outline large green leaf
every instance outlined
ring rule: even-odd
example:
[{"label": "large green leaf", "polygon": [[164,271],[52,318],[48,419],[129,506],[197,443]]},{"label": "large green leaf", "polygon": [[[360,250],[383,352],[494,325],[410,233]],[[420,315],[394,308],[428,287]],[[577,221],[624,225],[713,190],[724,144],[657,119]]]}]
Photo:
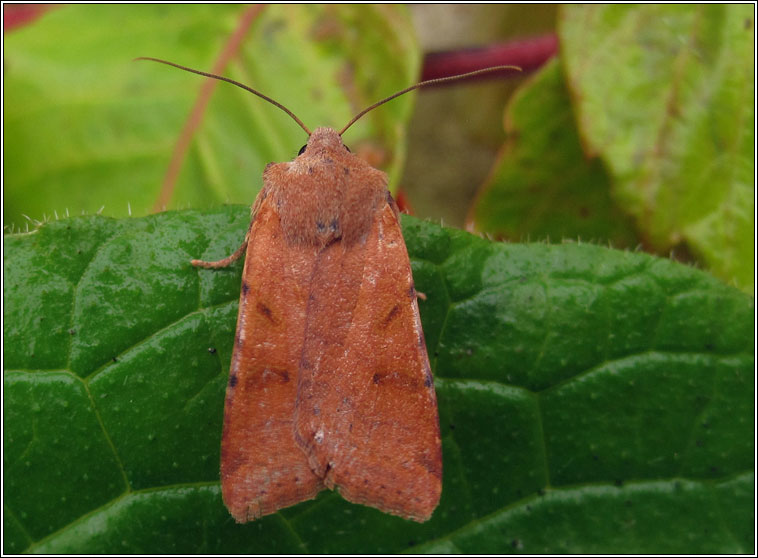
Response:
[{"label": "large green leaf", "polygon": [[[340,127],[365,106],[416,81],[420,57],[410,22],[401,6],[273,5],[264,8],[239,5],[141,5],[76,5],[50,10],[35,23],[4,37],[4,220],[17,229],[26,222],[22,215],[38,220],[49,216],[99,211],[112,216],[145,215],[161,198],[162,184],[175,148],[187,139],[187,151],[180,159],[175,187],[165,202],[166,207],[203,207],[228,202],[252,204],[266,163],[290,160],[308,138],[287,115],[246,91],[216,81],[205,106],[204,78],[150,62],[131,62],[137,56],[155,56],[210,72],[219,63],[217,72],[246,83],[289,107],[311,128],[322,126]],[[408,95],[367,116],[344,136],[353,152],[369,151],[374,162],[396,178],[403,164],[404,122],[409,118],[412,100]],[[196,109],[197,128],[185,128]]]},{"label": "large green leaf", "polygon": [[420,307],[438,393],[444,457],[444,486],[441,504],[430,521],[421,525],[346,502],[332,492],[247,525],[235,525],[220,501],[218,469],[223,397],[233,341],[241,266],[214,271],[191,268],[190,257],[217,258],[232,252],[242,239],[250,217],[247,206],[233,206],[206,213],[183,211],[125,220],[88,216],[52,222],[29,233],[4,236],[4,552],[93,553],[362,553],[403,551],[538,552],[750,552],[754,538],[754,417],[753,299],[706,274],[667,260],[588,245],[505,245],[409,218],[402,221],[418,289],[427,295]]},{"label": "large green leaf", "polygon": [[588,152],[600,156],[614,179],[613,193],[617,203],[635,218],[646,245],[665,253],[682,242],[718,276],[751,291],[754,281],[754,177],[755,139],[754,10],[752,5],[628,5],[566,6],[559,29],[562,57],[575,104],[580,133]]}]

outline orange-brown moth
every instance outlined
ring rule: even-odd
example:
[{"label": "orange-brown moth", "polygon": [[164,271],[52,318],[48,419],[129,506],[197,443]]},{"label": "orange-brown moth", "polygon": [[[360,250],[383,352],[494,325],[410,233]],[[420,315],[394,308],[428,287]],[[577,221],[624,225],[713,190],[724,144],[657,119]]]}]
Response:
[{"label": "orange-brown moth", "polygon": [[237,522],[246,522],[316,496],[323,488],[337,489],[345,499],[412,520],[426,522],[438,504],[442,486],[442,458],[436,398],[409,260],[399,223],[397,207],[387,188],[387,176],[347,150],[340,137],[363,114],[400,94],[425,85],[511,67],[502,66],[420,83],[366,108],[339,132],[327,127],[311,131],[285,107],[240,82],[153,58],[146,58],[242,87],[286,111],[310,137],[293,162],[268,164],[263,174],[263,186],[253,206],[251,223],[242,246],[231,257],[215,262],[192,260],[193,265],[206,268],[226,267],[246,252],[235,341],[226,395],[221,453],[222,499]]}]

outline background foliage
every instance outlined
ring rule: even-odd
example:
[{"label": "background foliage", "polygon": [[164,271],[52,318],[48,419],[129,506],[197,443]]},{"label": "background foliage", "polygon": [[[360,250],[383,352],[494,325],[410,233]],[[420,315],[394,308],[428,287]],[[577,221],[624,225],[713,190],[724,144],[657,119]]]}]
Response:
[{"label": "background foliage", "polygon": [[512,239],[577,237],[611,242],[618,247],[633,247],[637,243],[662,256],[674,251],[684,259],[696,259],[720,277],[752,293],[754,282],[754,22],[752,6],[677,6],[594,5],[562,8],[558,27],[561,55],[521,89],[507,110],[506,126],[511,135],[502,155],[470,215],[477,229]]},{"label": "background foliage", "polygon": [[[754,538],[754,350],[752,298],[701,271],[650,256],[581,244],[501,244],[409,218],[403,224],[418,289],[428,295],[421,312],[440,404],[445,470],[443,501],[430,522],[419,525],[347,503],[332,493],[246,526],[235,525],[220,501],[218,475],[221,414],[236,313],[240,266],[219,273],[189,267],[190,257],[223,257],[237,247],[250,217],[246,206],[119,219],[90,216],[33,224],[63,214],[147,215],[159,199],[170,158],[183,137],[190,140],[166,207],[204,208],[231,201],[250,205],[266,162],[291,159],[305,140],[302,131],[280,111],[224,83],[215,87],[196,130],[186,132],[187,118],[202,96],[202,78],[131,58],[148,54],[209,70],[230,46],[235,50],[221,73],[253,85],[290,107],[310,126],[344,124],[354,112],[416,80],[421,57],[407,13],[398,7],[344,6],[85,6],[62,7],[5,36],[4,180],[4,251],[4,552],[450,552],[750,552]],[[579,238],[694,258],[728,283],[753,291],[753,152],[752,12],[741,6],[570,6],[559,10],[560,57],[529,78],[506,109],[506,145],[486,184],[468,210],[472,225],[500,238]],[[347,133],[349,146],[400,181],[412,97],[406,96],[376,111]],[[453,158],[438,152],[440,169]],[[488,86],[465,86],[474,96]]]},{"label": "background foliage", "polygon": [[[227,48],[235,47],[223,75],[250,85],[286,105],[311,128],[322,126],[343,127],[357,111],[415,81],[420,60],[411,25],[403,11],[389,6],[269,6],[264,9],[239,5],[114,5],[52,9],[31,26],[8,35],[5,40],[5,223],[17,227],[24,224],[23,214],[41,220],[47,216],[103,210],[107,216],[146,215],[157,200],[171,155],[199,98],[204,78],[151,62],[133,62],[136,56],[153,56],[209,72]],[[260,186],[261,172],[268,162],[292,159],[308,137],[287,115],[241,89],[216,81],[215,87],[200,124],[194,132],[173,193],[165,207],[206,207],[226,202],[251,204]],[[409,116],[412,98],[406,97],[367,117],[351,129],[346,140],[354,152],[368,151],[374,164],[396,176],[401,166],[405,132],[402,124]],[[236,32],[244,39],[235,44]]]}]

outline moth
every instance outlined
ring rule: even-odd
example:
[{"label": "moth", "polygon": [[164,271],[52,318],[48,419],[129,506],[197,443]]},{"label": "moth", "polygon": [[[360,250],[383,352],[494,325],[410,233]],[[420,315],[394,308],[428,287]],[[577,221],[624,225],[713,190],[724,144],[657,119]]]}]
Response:
[{"label": "moth", "polygon": [[409,260],[398,217],[398,208],[388,190],[386,175],[352,153],[342,142],[342,134],[361,116],[387,101],[418,87],[510,67],[497,67],[416,84],[366,108],[339,131],[323,127],[310,131],[290,110],[257,91],[234,80],[154,58],[144,58],[234,84],[274,104],[292,117],[309,137],[294,161],[268,164],[263,174],[263,186],[253,205],[251,223],[242,245],[232,256],[216,262],[192,260],[194,266],[212,269],[228,266],[246,253],[242,278],[239,312],[225,403],[221,451],[221,480],[223,500],[237,522],[249,521],[312,498],[325,489],[336,489],[347,500],[422,523],[431,517],[442,491],[442,455],[436,397]]}]

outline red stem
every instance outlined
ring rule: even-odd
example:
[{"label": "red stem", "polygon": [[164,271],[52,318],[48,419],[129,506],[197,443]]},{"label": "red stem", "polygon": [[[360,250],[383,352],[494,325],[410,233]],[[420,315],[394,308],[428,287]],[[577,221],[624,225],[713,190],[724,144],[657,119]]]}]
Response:
[{"label": "red stem", "polygon": [[[447,51],[432,52],[425,55],[423,65],[421,81],[446,77],[469,72],[488,67],[500,65],[513,65],[521,67],[524,73],[536,70],[557,53],[558,47],[557,35],[550,34],[521,40],[495,44],[482,47]],[[486,74],[472,78],[478,80],[498,78],[503,76],[496,74]],[[518,73],[509,75],[518,76]]]}]

